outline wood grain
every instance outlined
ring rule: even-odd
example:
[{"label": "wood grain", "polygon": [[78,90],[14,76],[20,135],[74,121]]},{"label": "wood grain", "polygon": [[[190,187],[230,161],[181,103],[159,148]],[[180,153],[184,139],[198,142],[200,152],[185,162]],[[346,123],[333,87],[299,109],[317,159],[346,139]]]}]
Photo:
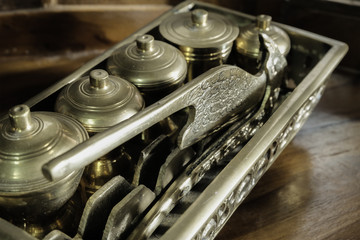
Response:
[{"label": "wood grain", "polygon": [[357,76],[336,72],[331,77],[324,95],[321,101],[304,126],[297,135],[255,187],[245,203],[239,207],[219,234],[216,240],[256,239],[359,239],[360,233],[360,94],[360,76]]}]

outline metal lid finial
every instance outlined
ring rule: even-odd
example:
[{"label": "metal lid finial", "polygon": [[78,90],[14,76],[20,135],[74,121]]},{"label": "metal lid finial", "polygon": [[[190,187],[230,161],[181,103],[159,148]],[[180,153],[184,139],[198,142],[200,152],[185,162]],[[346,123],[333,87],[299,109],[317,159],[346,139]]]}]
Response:
[{"label": "metal lid finial", "polygon": [[191,12],[191,18],[194,25],[199,26],[206,26],[208,17],[208,12],[205,10],[201,9],[197,9]]},{"label": "metal lid finial", "polygon": [[98,89],[102,89],[106,87],[107,85],[109,75],[105,70],[99,69],[95,69],[90,72],[90,83],[91,87]]},{"label": "metal lid finial", "polygon": [[136,40],[136,42],[137,48],[141,51],[151,51],[153,50],[154,42],[154,37],[150,35],[141,35],[143,36],[139,36]]},{"label": "metal lid finial", "polygon": [[27,130],[30,130],[32,127],[32,122],[30,110],[28,106],[26,105],[17,105],[10,109],[8,115],[9,115],[10,123],[12,127],[13,130],[19,132]]},{"label": "metal lid finial", "polygon": [[265,30],[269,28],[271,23],[272,18],[271,16],[262,14],[263,15],[258,15],[256,19],[256,26],[260,29]]}]

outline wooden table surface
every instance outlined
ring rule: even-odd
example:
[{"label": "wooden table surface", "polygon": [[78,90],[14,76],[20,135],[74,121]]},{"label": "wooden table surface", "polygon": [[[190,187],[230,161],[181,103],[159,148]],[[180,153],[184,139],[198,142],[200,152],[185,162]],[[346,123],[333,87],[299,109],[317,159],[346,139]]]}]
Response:
[{"label": "wooden table surface", "polygon": [[318,105],[303,127],[255,187],[245,203],[239,207],[216,238],[217,240],[254,239],[345,239],[360,239],[360,75],[335,72],[330,78],[323,97]]}]

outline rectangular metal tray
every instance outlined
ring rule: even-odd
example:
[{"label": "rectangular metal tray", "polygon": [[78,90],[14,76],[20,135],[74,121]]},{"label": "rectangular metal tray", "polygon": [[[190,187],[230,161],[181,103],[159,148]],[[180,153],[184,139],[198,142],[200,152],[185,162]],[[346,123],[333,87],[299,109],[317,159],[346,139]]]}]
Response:
[{"label": "rectangular metal tray", "polygon": [[[289,72],[288,76],[298,85],[291,93],[283,97],[280,104],[261,128],[252,129],[252,124],[246,125],[246,131],[256,131],[255,135],[239,150],[236,141],[236,136],[227,140],[226,147],[211,155],[209,161],[213,163],[219,162],[218,159],[227,159],[226,164],[211,172],[202,168],[198,169],[199,175],[210,174],[209,181],[201,192],[197,194],[195,200],[175,219],[171,219],[171,211],[175,205],[180,204],[185,194],[191,194],[192,189],[183,188],[170,207],[159,213],[159,217],[147,218],[147,225],[135,229],[143,238],[160,239],[213,239],[236,209],[242,202],[258,181],[300,129],[321,97],[328,77],[336,67],[346,53],[348,48],[344,43],[315,34],[282,24],[274,23],[287,32],[291,40],[291,51],[288,57]],[[187,1],[178,5],[124,40],[120,42],[54,85],[25,102],[29,106],[34,110],[50,110],[57,92],[65,86],[86,74],[92,69],[103,66],[106,59],[118,48],[135,40],[136,36],[149,33],[154,35],[158,34],[157,27],[164,19],[176,13],[188,11],[195,8],[199,8],[225,15],[235,21],[239,26],[243,26],[254,20],[256,17],[217,6],[199,2]],[[167,225],[166,231],[157,229],[157,225]]]}]

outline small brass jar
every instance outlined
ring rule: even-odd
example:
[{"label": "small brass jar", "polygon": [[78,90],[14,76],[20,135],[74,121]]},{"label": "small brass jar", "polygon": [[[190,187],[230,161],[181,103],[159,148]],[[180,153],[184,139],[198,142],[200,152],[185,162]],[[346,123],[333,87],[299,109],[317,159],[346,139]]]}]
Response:
[{"label": "small brass jar", "polygon": [[[44,176],[41,169],[42,165],[72,148],[78,144],[88,139],[88,134],[81,124],[71,118],[58,113],[48,112],[35,112],[31,113],[29,109],[26,105],[19,105],[10,109],[7,118],[0,120],[0,216],[13,222],[25,229],[27,224],[33,224],[34,228],[42,229],[38,224],[45,221],[46,224],[53,224],[50,216],[56,212],[72,197],[78,186],[83,170],[75,171],[59,181],[48,181]],[[31,232],[29,232],[37,237],[47,233]],[[52,230],[50,226],[43,226],[48,229]]]},{"label": "small brass jar", "polygon": [[238,27],[229,19],[221,15],[201,9],[196,9],[190,12],[176,14],[165,20],[160,24],[159,29],[160,33],[166,40],[175,45],[181,50],[185,57],[188,64],[188,80],[190,80],[210,69],[226,62],[230,54],[234,41],[238,35],[239,31]]},{"label": "small brass jar", "polygon": [[271,16],[265,15],[260,15],[256,17],[256,22],[247,26],[240,28],[240,33],[236,40],[237,64],[245,70],[253,74],[257,73],[260,68],[261,64],[263,51],[262,52],[259,34],[264,33],[268,35],[275,43],[279,50],[281,54],[285,56],[289,53],[291,45],[289,37],[285,31],[278,27],[271,24]]},{"label": "small brass jar", "polygon": [[[58,96],[55,107],[56,111],[72,117],[82,123],[90,135],[92,135],[102,131],[129,118],[144,108],[144,101],[140,93],[134,85],[127,81],[116,76],[109,75],[105,70],[99,69],[95,69],[90,72],[89,76],[84,77],[74,82],[63,89]],[[125,176],[131,173],[132,164],[130,156],[124,151],[123,147],[119,147],[86,167],[84,173],[83,179],[86,192],[88,197],[91,195],[105,183],[113,177],[119,174]]]},{"label": "small brass jar", "polygon": [[126,45],[118,49],[107,61],[107,68],[110,73],[133,83],[140,91],[144,97],[146,105],[149,105],[160,99],[183,84],[186,77],[187,67],[185,59],[182,53],[174,47],[164,42],[155,40],[153,36],[149,35],[142,35],[137,38],[135,42]]}]

